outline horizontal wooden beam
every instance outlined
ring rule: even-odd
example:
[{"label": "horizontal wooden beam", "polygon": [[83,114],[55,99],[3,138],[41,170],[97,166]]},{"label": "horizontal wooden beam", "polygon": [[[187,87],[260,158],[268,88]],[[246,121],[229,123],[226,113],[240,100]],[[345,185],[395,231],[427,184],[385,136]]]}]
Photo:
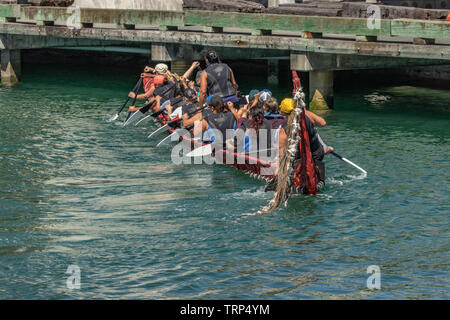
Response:
[{"label": "horizontal wooden beam", "polygon": [[396,19],[391,21],[391,31],[393,36],[402,36],[409,37],[435,39],[439,39],[450,40],[450,22],[446,21],[412,20],[414,19]]},{"label": "horizontal wooden beam", "polygon": [[334,39],[319,39],[295,38],[288,36],[256,36],[244,34],[222,33],[185,32],[181,31],[135,30],[100,28],[86,28],[75,30],[66,27],[54,26],[39,26],[14,23],[16,24],[0,24],[0,34],[39,36],[45,36],[61,38],[78,38],[98,40],[130,41],[148,43],[166,43],[196,45],[208,47],[237,48],[245,49],[282,50],[309,52],[379,56],[434,59],[450,60],[450,46],[438,45],[417,45],[405,43],[373,42],[362,42]]},{"label": "horizontal wooden beam", "polygon": [[199,26],[238,28],[258,30],[269,30],[290,31],[357,35],[380,36],[390,36],[390,20],[382,20],[379,29],[370,29],[366,19],[360,18],[349,18],[308,16],[270,14],[248,13],[228,13],[213,11],[185,11],[185,21],[186,25]]}]

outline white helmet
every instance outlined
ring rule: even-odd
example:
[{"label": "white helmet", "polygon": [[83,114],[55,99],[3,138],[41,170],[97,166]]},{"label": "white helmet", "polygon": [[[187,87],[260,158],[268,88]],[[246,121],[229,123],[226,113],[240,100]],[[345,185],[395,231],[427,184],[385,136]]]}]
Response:
[{"label": "white helmet", "polygon": [[155,69],[156,73],[161,74],[165,74],[168,70],[168,66],[166,64],[160,63],[162,64],[157,64],[155,67]]}]

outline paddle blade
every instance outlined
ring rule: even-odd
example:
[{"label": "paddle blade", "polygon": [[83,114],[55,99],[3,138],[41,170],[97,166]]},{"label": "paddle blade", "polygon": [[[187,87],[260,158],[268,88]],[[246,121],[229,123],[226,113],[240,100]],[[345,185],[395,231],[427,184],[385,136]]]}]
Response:
[{"label": "paddle blade", "polygon": [[211,155],[213,150],[212,148],[212,144],[207,144],[207,145],[200,147],[187,154],[186,157],[201,157]]},{"label": "paddle blade", "polygon": [[367,176],[367,171],[366,171],[354,163],[349,160],[345,158],[342,158],[343,161],[349,164],[354,167],[360,171],[365,175]]},{"label": "paddle blade", "polygon": [[168,130],[169,126],[170,125],[166,124],[155,131],[148,136],[149,139],[156,135],[166,131]]},{"label": "paddle blade", "polygon": [[179,135],[177,131],[175,131],[175,132],[165,138],[159,143],[158,143],[157,147],[159,147],[167,144],[171,142],[173,137],[173,139],[175,139],[179,138]]},{"label": "paddle blade", "polygon": [[108,122],[112,122],[118,119],[119,115],[120,114],[115,114],[115,115],[111,117],[108,121]]},{"label": "paddle blade", "polygon": [[145,121],[150,119],[151,117],[151,115],[149,115],[145,117],[137,122],[135,126],[137,126]]},{"label": "paddle blade", "polygon": [[126,126],[137,121],[145,115],[140,111],[137,111],[129,117],[126,121],[123,126],[125,127]]}]

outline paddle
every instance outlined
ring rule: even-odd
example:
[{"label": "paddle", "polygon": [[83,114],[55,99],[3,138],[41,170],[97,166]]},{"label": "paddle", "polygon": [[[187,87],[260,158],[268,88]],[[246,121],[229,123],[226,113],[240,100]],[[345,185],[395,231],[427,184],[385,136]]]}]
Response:
[{"label": "paddle", "polygon": [[[157,145],[157,147],[159,147],[168,143],[171,142],[173,136],[178,135],[179,137],[179,130],[181,129],[176,129],[174,132],[165,138],[160,142]],[[187,127],[186,127],[183,129],[190,130],[195,126],[192,125]]]},{"label": "paddle", "polygon": [[132,123],[138,120],[142,117],[143,117],[146,112],[157,102],[155,101],[153,101],[147,104],[139,110],[135,112],[128,118],[123,125],[123,126],[127,126],[127,125]]},{"label": "paddle", "polygon": [[366,175],[367,175],[367,172],[363,169],[357,165],[345,158],[341,156],[333,151],[331,152],[329,152],[341,160],[347,163],[356,168],[360,171]]},{"label": "paddle", "polygon": [[[148,138],[150,138],[162,132],[164,132],[170,127],[175,127],[178,123],[180,119],[178,118],[175,119],[169,122],[165,125],[161,127],[149,135]],[[188,114],[189,119],[191,117],[200,111],[201,111],[207,107],[206,103],[202,108],[196,110]],[[154,114],[160,113],[159,114],[163,111],[159,111]]]},{"label": "paddle", "polygon": [[[135,105],[137,98],[138,92],[142,84],[143,80],[143,78],[140,78],[138,84],[137,83],[137,88],[134,90],[135,96],[133,100],[132,105]],[[124,123],[125,124],[132,114],[131,112],[128,112],[126,119]]]},{"label": "paddle", "polygon": [[141,123],[143,123],[143,122],[151,117],[151,115],[149,115],[145,117],[138,121],[135,126],[137,126]]},{"label": "paddle", "polygon": [[186,157],[201,157],[209,155],[213,152],[212,143],[211,143],[195,149],[187,154],[186,153]]},{"label": "paddle", "polygon": [[[165,106],[163,103],[160,110],[149,115],[145,117],[138,122],[137,121],[136,126],[138,125],[150,117],[156,117],[163,113],[165,110]],[[148,107],[143,113],[145,114],[148,110]],[[170,100],[166,101],[170,103]],[[145,108],[145,105],[141,110]]]},{"label": "paddle", "polygon": [[[114,121],[118,118],[120,114],[126,106],[128,103],[130,99],[129,95],[126,100],[122,106],[114,116],[109,120],[110,122]],[[136,93],[137,95],[137,90],[139,89],[140,85],[142,82],[142,78],[139,78],[139,79],[132,91]]]}]

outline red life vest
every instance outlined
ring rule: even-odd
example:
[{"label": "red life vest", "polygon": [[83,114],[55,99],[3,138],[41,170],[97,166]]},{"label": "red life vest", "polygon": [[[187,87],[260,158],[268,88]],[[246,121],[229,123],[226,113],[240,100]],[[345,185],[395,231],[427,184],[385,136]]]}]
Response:
[{"label": "red life vest", "polygon": [[145,77],[147,78],[143,78],[143,83],[144,91],[147,93],[151,88],[153,84],[153,77]]}]

